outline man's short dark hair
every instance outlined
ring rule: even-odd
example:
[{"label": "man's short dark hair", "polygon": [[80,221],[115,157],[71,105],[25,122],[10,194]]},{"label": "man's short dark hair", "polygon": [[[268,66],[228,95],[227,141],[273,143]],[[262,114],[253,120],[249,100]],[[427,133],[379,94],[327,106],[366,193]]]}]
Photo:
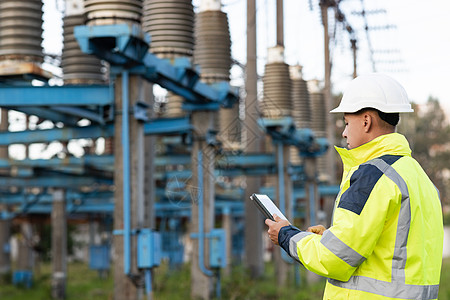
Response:
[{"label": "man's short dark hair", "polygon": [[377,111],[380,118],[384,121],[393,126],[396,126],[398,123],[400,118],[399,113],[387,113],[376,110]]},{"label": "man's short dark hair", "polygon": [[363,108],[355,113],[355,114],[359,114],[368,110],[372,110],[376,111],[381,119],[387,123],[392,126],[397,126],[397,125],[399,121],[400,117],[399,113],[386,113],[374,108]]}]

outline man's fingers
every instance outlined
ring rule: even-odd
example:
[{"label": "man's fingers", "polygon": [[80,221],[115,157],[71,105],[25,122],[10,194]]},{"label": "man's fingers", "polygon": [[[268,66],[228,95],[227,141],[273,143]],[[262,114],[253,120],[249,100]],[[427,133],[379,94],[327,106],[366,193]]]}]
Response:
[{"label": "man's fingers", "polygon": [[274,220],[277,222],[281,220],[282,220],[277,214],[273,214]]},{"label": "man's fingers", "polygon": [[271,226],[275,223],[275,222],[269,219],[266,219],[265,222],[266,225],[270,227]]},{"label": "man's fingers", "polygon": [[326,229],[324,226],[320,225],[314,225],[316,226],[312,226],[307,229],[308,232],[310,232],[322,235],[323,233]]}]

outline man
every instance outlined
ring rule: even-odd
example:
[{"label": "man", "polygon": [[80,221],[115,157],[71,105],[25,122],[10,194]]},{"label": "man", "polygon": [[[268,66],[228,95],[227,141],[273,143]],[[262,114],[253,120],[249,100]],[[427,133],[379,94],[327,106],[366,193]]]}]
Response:
[{"label": "man", "polygon": [[345,127],[342,135],[347,141],[348,149],[337,148],[344,165],[343,177],[335,204],[331,227],[326,230],[322,225],[311,227],[307,232],[299,230],[277,216],[274,222],[267,219],[269,237],[275,244],[279,244],[290,256],[299,261],[309,270],[328,278],[323,299],[437,299],[442,259],[443,239],[442,211],[438,192],[418,163],[411,156],[411,151],[405,137],[395,132],[400,112],[412,112],[406,93],[399,83],[389,77],[377,73],[355,78],[345,91],[340,104],[332,113],[344,113]]}]

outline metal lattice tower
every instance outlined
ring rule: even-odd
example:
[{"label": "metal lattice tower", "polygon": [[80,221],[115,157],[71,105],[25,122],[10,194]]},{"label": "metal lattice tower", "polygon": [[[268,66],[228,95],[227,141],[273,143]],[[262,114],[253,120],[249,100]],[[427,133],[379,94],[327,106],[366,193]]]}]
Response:
[{"label": "metal lattice tower", "polygon": [[43,54],[41,45],[42,41],[42,4],[41,0],[23,0],[19,1],[13,0],[1,0],[0,5],[0,60],[14,60],[31,62],[40,64],[43,60]]},{"label": "metal lattice tower", "polygon": [[61,66],[63,71],[63,76],[64,84],[102,84],[106,82],[105,68],[100,59],[92,55],[88,55],[82,52],[74,35],[74,27],[80,25],[84,25],[85,21],[85,17],[83,13],[83,1],[66,1],[66,14],[63,20],[63,34],[64,40],[63,45]]}]

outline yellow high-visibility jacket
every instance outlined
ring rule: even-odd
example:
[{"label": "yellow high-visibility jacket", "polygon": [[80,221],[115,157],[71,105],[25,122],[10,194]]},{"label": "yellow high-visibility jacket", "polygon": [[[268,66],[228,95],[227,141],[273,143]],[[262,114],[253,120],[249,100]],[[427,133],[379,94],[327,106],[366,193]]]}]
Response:
[{"label": "yellow high-visibility jacket", "polygon": [[291,226],[282,227],[278,236],[280,245],[294,258],[299,261],[309,270],[328,278],[323,299],[437,299],[439,286],[443,246],[443,226],[441,205],[438,191],[418,163],[411,156],[411,151],[405,137],[396,133],[381,136],[359,147],[350,150],[337,148],[344,164],[344,172],[339,194],[335,203],[332,225],[322,236],[299,230]]}]

